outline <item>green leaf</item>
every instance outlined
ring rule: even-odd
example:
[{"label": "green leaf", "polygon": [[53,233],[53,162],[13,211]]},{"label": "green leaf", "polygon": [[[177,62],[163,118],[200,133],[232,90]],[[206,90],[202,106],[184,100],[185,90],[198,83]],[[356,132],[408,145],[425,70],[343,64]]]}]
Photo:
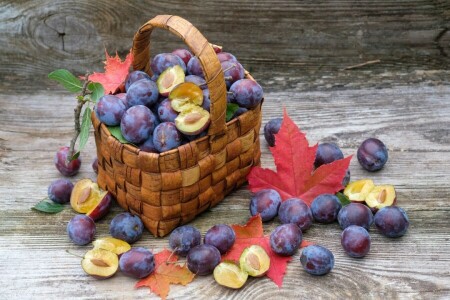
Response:
[{"label": "green leaf", "polygon": [[68,91],[75,93],[81,92],[82,88],[82,83],[80,80],[67,70],[63,69],[59,69],[52,72],[47,77],[58,82],[64,86]]},{"label": "green leaf", "polygon": [[345,206],[351,203],[351,202],[347,196],[342,193],[338,192],[337,194],[336,192],[336,195],[338,198],[342,206]]},{"label": "green leaf", "polygon": [[235,112],[239,109],[239,105],[238,105],[234,103],[228,103],[227,105],[226,116],[226,120],[227,122],[231,120]]},{"label": "green leaf", "polygon": [[90,107],[86,107],[83,114],[81,128],[79,138],[79,146],[77,150],[82,151],[85,146],[87,142],[89,137],[89,133],[91,122],[91,109]]},{"label": "green leaf", "polygon": [[99,83],[96,83],[92,82],[88,84],[88,88],[92,93],[90,96],[92,101],[95,103],[97,103],[98,99],[104,95],[104,90],[103,86]]},{"label": "green leaf", "polygon": [[120,126],[107,126],[111,134],[112,135],[122,143],[125,144],[132,144],[126,140],[123,136],[121,132]]},{"label": "green leaf", "polygon": [[80,156],[80,151],[76,151],[78,152],[75,152],[69,160],[69,162],[70,162],[76,159]]},{"label": "green leaf", "polygon": [[36,204],[32,209],[38,211],[51,214],[60,212],[64,209],[64,205],[57,203],[54,202],[47,198],[45,198],[45,199]]}]

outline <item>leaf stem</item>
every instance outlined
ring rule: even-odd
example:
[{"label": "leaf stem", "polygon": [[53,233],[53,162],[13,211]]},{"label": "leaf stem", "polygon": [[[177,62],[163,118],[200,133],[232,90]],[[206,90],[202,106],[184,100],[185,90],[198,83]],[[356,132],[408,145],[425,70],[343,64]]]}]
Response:
[{"label": "leaf stem", "polygon": [[74,123],[75,121],[74,127],[75,131],[70,143],[70,146],[68,156],[68,158],[69,162],[72,158],[74,154],[74,150],[76,141],[81,131],[81,127],[80,120],[81,112],[84,105],[88,100],[84,98],[86,95],[92,93],[87,89],[89,82],[90,84],[89,78],[90,74],[91,73],[87,72],[84,78],[85,78],[84,81],[81,93],[81,95],[77,96],[77,98],[78,102],[76,108],[74,110]]}]

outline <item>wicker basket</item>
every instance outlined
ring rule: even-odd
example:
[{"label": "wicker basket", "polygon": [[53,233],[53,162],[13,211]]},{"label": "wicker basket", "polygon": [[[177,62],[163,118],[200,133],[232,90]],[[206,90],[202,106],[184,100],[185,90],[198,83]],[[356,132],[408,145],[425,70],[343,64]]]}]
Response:
[{"label": "wicker basket", "polygon": [[[111,135],[107,127],[92,114],[99,165],[98,172],[98,183],[100,187],[107,190],[113,194],[122,208],[140,216],[147,229],[156,236],[165,236],[178,226],[192,220],[197,215],[220,202],[225,196],[244,183],[251,167],[260,163],[259,133],[261,121],[261,105],[226,123],[226,87],[220,63],[212,47],[205,38],[191,23],[177,16],[160,15],[145,23],[134,36],[133,49],[134,59],[133,66],[135,70],[142,70],[151,75],[150,62],[150,36],[155,27],[168,30],[180,37],[200,60],[210,92],[211,106],[210,110],[211,118],[208,135],[169,151],[159,154],[144,152],[131,145],[121,143]],[[246,72],[247,78],[253,78]]]}]

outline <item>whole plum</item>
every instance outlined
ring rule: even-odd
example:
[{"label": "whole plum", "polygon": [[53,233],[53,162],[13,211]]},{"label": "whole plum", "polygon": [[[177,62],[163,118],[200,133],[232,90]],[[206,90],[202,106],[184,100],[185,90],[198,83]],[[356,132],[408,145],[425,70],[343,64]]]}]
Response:
[{"label": "whole plum", "polygon": [[71,240],[77,245],[85,245],[91,242],[94,238],[96,230],[95,224],[93,220],[89,217],[85,215],[75,215],[69,222],[67,226],[67,232]]},{"label": "whole plum", "polygon": [[62,204],[70,202],[70,197],[74,186],[70,180],[66,179],[57,179],[50,184],[48,188],[48,195],[49,199],[56,203],[58,203]]},{"label": "whole plum", "polygon": [[128,75],[125,82],[125,90],[128,91],[129,87],[135,82],[140,80],[143,79],[151,80],[151,77],[146,73],[142,71],[133,71],[128,74]]},{"label": "whole plum", "polygon": [[187,256],[187,265],[189,270],[193,273],[201,276],[208,275],[213,273],[215,267],[220,263],[221,257],[219,250],[215,247],[211,245],[206,244],[202,244],[194,247],[189,252]]},{"label": "whole plum", "polygon": [[250,109],[255,107],[259,105],[263,98],[263,91],[260,85],[256,82],[252,80],[248,79],[240,79],[232,84],[230,88],[230,92],[232,93],[234,100],[239,106],[244,107]]},{"label": "whole plum", "polygon": [[320,143],[317,149],[316,156],[314,164],[314,167],[317,168],[324,164],[327,164],[340,159],[343,159],[344,157],[343,153],[337,145],[333,143]]},{"label": "whole plum", "polygon": [[275,146],[275,136],[279,131],[281,127],[282,122],[282,118],[276,118],[268,121],[264,127],[264,135],[265,139],[269,145],[271,147]]},{"label": "whole plum", "polygon": [[360,203],[351,203],[343,207],[342,207],[338,214],[338,221],[341,228],[344,229],[351,225],[357,225],[363,227],[368,231],[373,221],[373,215],[370,209],[366,206]]},{"label": "whole plum", "polygon": [[409,219],[406,213],[402,208],[395,206],[386,206],[379,210],[375,215],[374,221],[377,229],[384,235],[391,238],[401,237],[405,234],[409,226]]},{"label": "whole plum", "polygon": [[165,99],[158,105],[157,112],[158,117],[161,122],[174,122],[176,117],[178,116],[178,112],[175,111],[171,106],[170,100],[169,99]]},{"label": "whole plum", "polygon": [[370,251],[371,241],[370,236],[367,230],[360,226],[355,225],[351,225],[344,229],[341,235],[341,244],[343,248],[348,255],[352,257],[359,258],[364,257]]},{"label": "whole plum", "polygon": [[199,60],[196,56],[193,56],[189,61],[187,65],[187,71],[189,75],[195,75],[204,78],[203,70],[201,64]]},{"label": "whole plum", "polygon": [[176,49],[171,53],[181,58],[186,65],[187,65],[190,59],[191,59],[193,55],[189,50],[182,48],[178,48],[180,49]]},{"label": "whole plum", "polygon": [[113,218],[110,224],[110,233],[112,237],[125,241],[130,244],[135,242],[141,238],[143,231],[144,226],[140,218],[127,212],[125,212],[117,215]]},{"label": "whole plum", "polygon": [[210,228],[206,233],[204,239],[204,243],[211,245],[217,248],[221,254],[226,253],[233,245],[235,241],[235,233],[233,229],[229,226],[224,224],[218,224]]},{"label": "whole plum", "polygon": [[127,108],[123,101],[122,101],[117,97],[113,95],[103,95],[98,101],[94,109],[97,117],[99,120],[109,126],[116,126],[120,124],[121,119],[125,112],[126,112]]},{"label": "whole plum", "polygon": [[122,134],[126,140],[135,144],[139,144],[145,141],[151,135],[157,124],[157,119],[150,109],[145,106],[141,105],[137,105],[128,109],[123,116],[121,122],[120,126]]},{"label": "whole plum", "polygon": [[292,256],[296,252],[300,245],[302,241],[302,233],[301,229],[297,225],[293,223],[285,224],[276,227],[270,236],[270,241],[271,249],[276,253],[280,255],[287,256]]},{"label": "whole plum", "polygon": [[357,157],[360,164],[366,170],[371,172],[380,170],[384,166],[388,159],[388,151],[384,143],[378,139],[374,138],[369,138],[362,143],[358,149],[357,153]]},{"label": "whole plum", "polygon": [[153,133],[153,141],[154,147],[160,152],[164,152],[176,148],[180,146],[182,142],[182,138],[181,134],[177,129],[174,123],[170,122],[163,122],[156,127]]},{"label": "whole plum", "polygon": [[141,80],[134,82],[129,88],[126,95],[126,99],[128,106],[133,107],[131,106],[142,105],[149,107],[155,105],[159,97],[159,91],[156,83],[150,80],[145,79],[141,79]]},{"label": "whole plum", "polygon": [[251,197],[250,204],[250,212],[253,217],[257,214],[260,214],[263,222],[269,221],[273,219],[277,215],[281,202],[281,198],[279,194],[276,190],[270,189],[264,189],[257,192]]},{"label": "whole plum", "polygon": [[297,224],[303,232],[310,228],[313,220],[313,216],[309,207],[303,200],[296,198],[290,198],[281,203],[278,211],[278,215],[280,220],[282,224],[292,223]]},{"label": "whole plum", "polygon": [[153,254],[150,250],[142,247],[136,247],[138,248],[133,248],[126,252],[121,255],[119,261],[119,265],[120,269],[125,275],[130,276],[136,278],[143,278],[148,276],[154,271],[155,267],[155,262]]},{"label": "whole plum", "polygon": [[224,72],[225,80],[228,90],[232,84],[238,80],[243,79],[245,75],[243,66],[238,62],[226,61],[222,61],[221,64],[223,72]]},{"label": "whole plum", "polygon": [[306,272],[313,275],[324,275],[330,272],[334,266],[334,256],[331,251],[326,248],[322,246],[316,245],[311,245],[304,248],[300,257],[300,261]]},{"label": "whole plum", "polygon": [[316,197],[313,201],[311,205],[311,210],[314,218],[317,222],[322,223],[330,223],[336,221],[339,212],[342,206],[337,196],[330,194],[323,194]]},{"label": "whole plum", "polygon": [[169,238],[169,245],[175,253],[181,256],[186,256],[191,249],[201,243],[201,234],[199,230],[192,226],[188,225],[184,225],[179,227],[172,231]]},{"label": "whole plum", "polygon": [[181,66],[184,72],[186,72],[186,65],[182,59],[178,56],[174,54],[170,53],[163,53],[156,55],[153,59],[151,63],[151,68],[154,74],[158,75],[160,74],[168,68],[177,65]]},{"label": "whole plum", "polygon": [[73,176],[77,174],[81,166],[81,161],[80,157],[78,157],[69,162],[68,159],[69,152],[70,148],[66,146],[64,146],[59,149],[56,153],[55,157],[54,158],[54,162],[55,166],[60,173],[65,176],[69,177]]}]

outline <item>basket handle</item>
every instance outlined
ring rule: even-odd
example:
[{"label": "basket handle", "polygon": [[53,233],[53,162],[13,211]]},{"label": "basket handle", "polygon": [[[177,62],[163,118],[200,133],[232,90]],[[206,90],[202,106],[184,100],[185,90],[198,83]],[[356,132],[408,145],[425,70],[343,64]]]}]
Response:
[{"label": "basket handle", "polygon": [[210,114],[211,122],[208,131],[208,135],[215,135],[225,132],[226,124],[226,94],[227,92],[223,73],[221,65],[213,48],[202,34],[189,22],[181,17],[169,15],[158,15],[141,26],[134,36],[133,45],[132,49],[134,58],[133,65],[134,70],[142,70],[151,75],[152,73],[150,66],[150,35],[155,27],[164,29],[173,33],[182,39],[186,45],[190,48],[194,55],[198,57],[202,67],[210,94],[210,99],[211,103],[210,110]]}]

